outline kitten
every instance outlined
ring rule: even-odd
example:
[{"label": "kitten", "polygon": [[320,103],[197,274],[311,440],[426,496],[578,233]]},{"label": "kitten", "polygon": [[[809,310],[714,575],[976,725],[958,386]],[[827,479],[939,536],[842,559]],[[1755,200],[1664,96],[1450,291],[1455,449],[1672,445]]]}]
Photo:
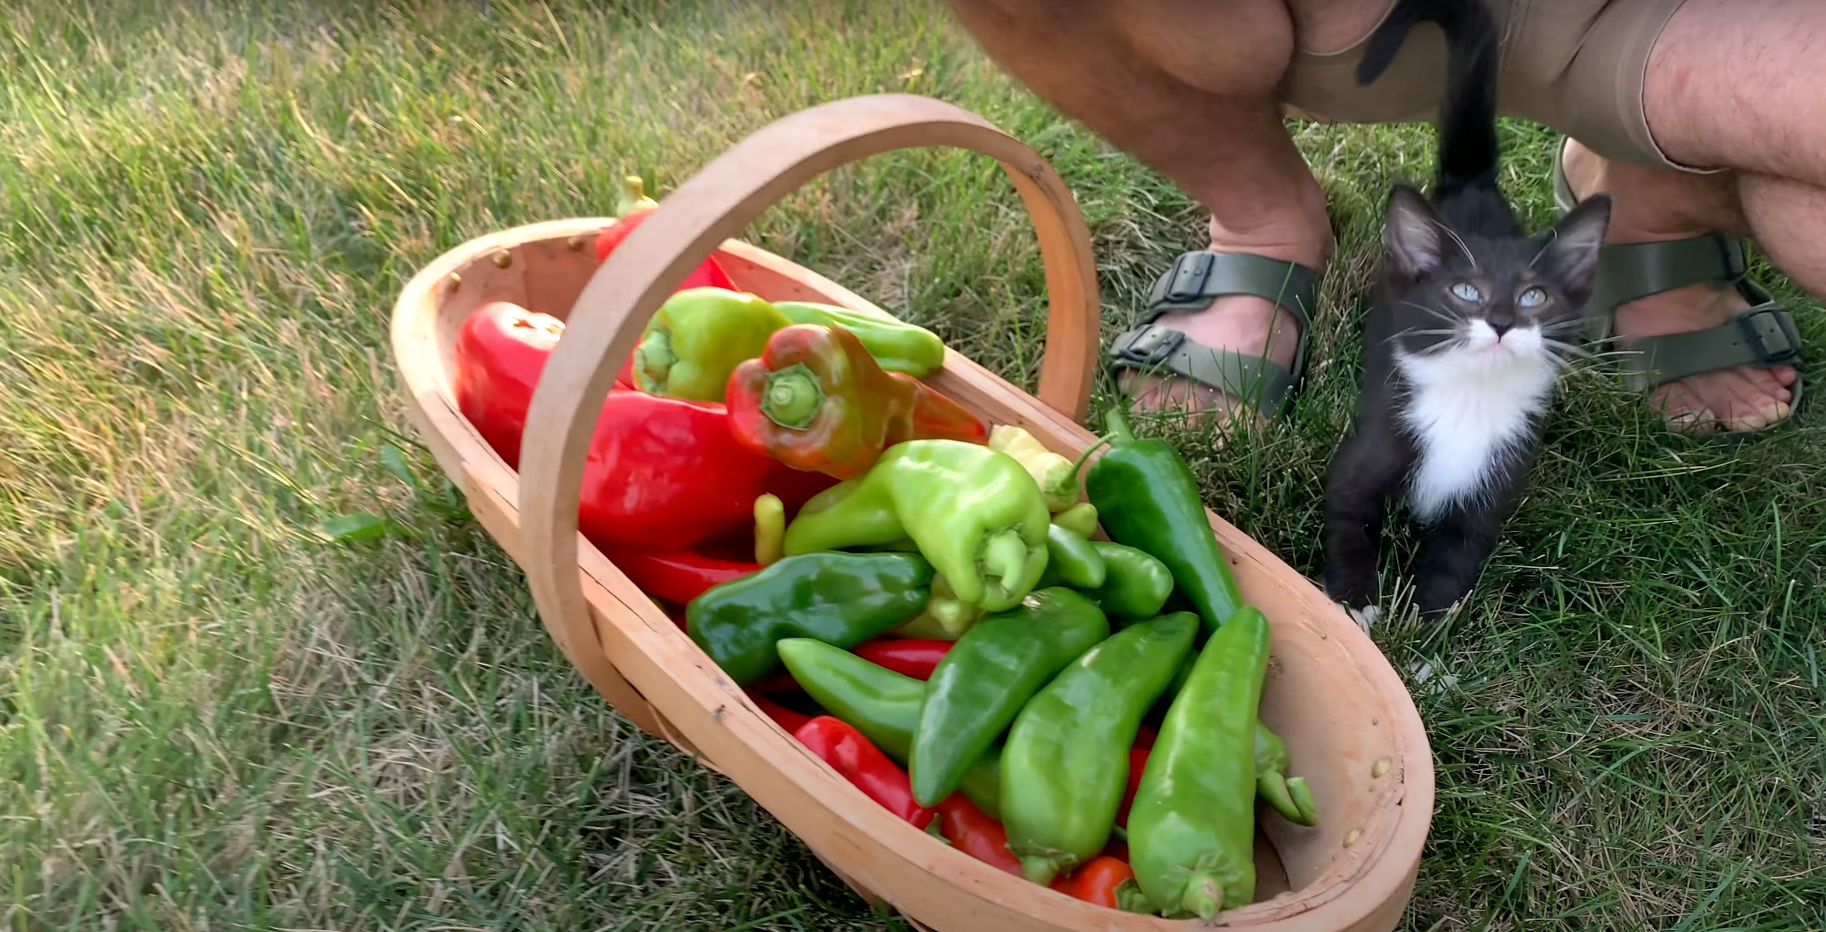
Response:
[{"label": "kitten", "polygon": [[1358,72],[1358,84],[1369,84],[1388,65],[1415,22],[1435,21],[1449,38],[1447,82],[1438,117],[1439,160],[1432,203],[1407,184],[1396,184],[1386,205],[1384,270],[1370,309],[1355,425],[1332,456],[1326,492],[1324,586],[1329,597],[1344,604],[1365,628],[1377,615],[1377,540],[1389,502],[1399,497],[1423,529],[1414,600],[1422,618],[1435,619],[1468,594],[1515,507],[1538,445],[1541,418],[1549,406],[1571,337],[1591,295],[1598,257],[1609,221],[1609,197],[1592,195],[1541,236],[1525,236],[1498,186],[1497,85],[1500,50],[1496,24],[1483,4],[1474,0],[1401,0],[1372,37]]}]

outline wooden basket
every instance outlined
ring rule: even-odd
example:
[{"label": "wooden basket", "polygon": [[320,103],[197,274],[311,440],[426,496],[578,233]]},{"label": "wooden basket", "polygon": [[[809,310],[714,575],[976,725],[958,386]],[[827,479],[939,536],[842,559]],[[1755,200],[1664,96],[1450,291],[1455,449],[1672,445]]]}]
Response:
[{"label": "wooden basket", "polygon": [[[1075,458],[1096,440],[1083,426],[1099,347],[1099,300],[1088,231],[1064,182],[1038,153],[974,115],[934,99],[883,94],[837,101],[788,116],[751,135],[675,190],[600,266],[593,257],[593,237],[613,219],[585,218],[532,224],[473,239],[441,255],[408,282],[393,311],[392,342],[414,420],[444,470],[464,492],[475,515],[525,571],[547,631],[566,656],[620,713],[732,779],[857,891],[931,930],[1021,932],[1166,929],[1189,924],[1098,907],[1002,872],[928,836],[869,799],[757,709],[666,614],[577,531],[581,478],[595,415],[646,322],[688,272],[713,253],[740,287],[772,300],[801,299],[871,310],[872,304],[818,274],[733,238],[759,213],[820,173],[876,153],[919,146],[955,146],[996,157],[1020,194],[1039,237],[1050,298],[1047,338],[1037,400],[954,351],[927,381],[992,423],[1020,424],[1051,449]],[[1294,772],[1307,776],[1321,812],[1321,826],[1306,829],[1260,809],[1258,902],[1222,912],[1215,923],[1276,932],[1385,932],[1395,927],[1410,896],[1434,804],[1433,768],[1425,731],[1403,684],[1372,641],[1310,582],[1224,520],[1209,516],[1243,594],[1272,621],[1272,661],[1259,716],[1286,740]],[[473,309],[490,300],[508,300],[567,319],[566,333],[550,359],[530,405],[519,474],[508,468],[458,410],[452,387],[452,349],[460,324]]]}]

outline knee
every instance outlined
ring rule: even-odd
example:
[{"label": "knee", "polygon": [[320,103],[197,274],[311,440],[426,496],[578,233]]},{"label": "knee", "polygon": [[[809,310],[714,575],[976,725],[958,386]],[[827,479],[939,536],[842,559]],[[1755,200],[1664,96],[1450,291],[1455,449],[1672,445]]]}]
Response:
[{"label": "knee", "polygon": [[1231,99],[1275,95],[1293,57],[1296,39],[1294,23],[1285,0],[1125,0],[1108,6],[1109,25],[1124,35],[1140,57],[1181,82],[1212,95]]}]

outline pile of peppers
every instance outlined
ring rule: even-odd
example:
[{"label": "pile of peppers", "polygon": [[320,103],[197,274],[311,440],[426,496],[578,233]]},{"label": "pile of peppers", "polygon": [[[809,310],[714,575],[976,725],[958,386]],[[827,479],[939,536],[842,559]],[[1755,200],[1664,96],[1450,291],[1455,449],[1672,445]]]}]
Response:
[{"label": "pile of peppers", "polygon": [[[1317,825],[1315,800],[1281,739],[1257,717],[1271,644],[1268,620],[1242,599],[1186,464],[1166,442],[1136,438],[1118,410],[1106,411],[1107,436],[1074,462],[1014,424],[989,424],[927,383],[949,351],[935,334],[885,314],[743,292],[712,257],[684,279],[646,327],[602,408],[586,464],[578,526],[764,713],[868,797],[939,842],[1027,881],[1110,909],[1201,920],[1253,901],[1257,805],[1297,825]],[[454,354],[456,400],[463,414],[510,468],[517,466],[529,397],[565,326],[551,315],[498,300],[479,307],[460,328]],[[623,216],[596,241],[599,262],[656,206],[632,177],[624,183]]]}]

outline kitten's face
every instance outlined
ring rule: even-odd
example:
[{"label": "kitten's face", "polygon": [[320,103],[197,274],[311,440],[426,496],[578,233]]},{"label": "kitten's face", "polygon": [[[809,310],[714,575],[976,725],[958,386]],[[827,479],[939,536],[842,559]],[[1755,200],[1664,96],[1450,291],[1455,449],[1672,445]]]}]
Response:
[{"label": "kitten's face", "polygon": [[1574,335],[1591,292],[1598,252],[1608,221],[1608,201],[1589,199],[1552,229],[1538,236],[1503,239],[1462,236],[1448,229],[1414,190],[1402,187],[1391,198],[1385,237],[1395,291],[1396,347],[1407,355],[1451,355],[1492,366],[1524,362],[1557,364]]}]

